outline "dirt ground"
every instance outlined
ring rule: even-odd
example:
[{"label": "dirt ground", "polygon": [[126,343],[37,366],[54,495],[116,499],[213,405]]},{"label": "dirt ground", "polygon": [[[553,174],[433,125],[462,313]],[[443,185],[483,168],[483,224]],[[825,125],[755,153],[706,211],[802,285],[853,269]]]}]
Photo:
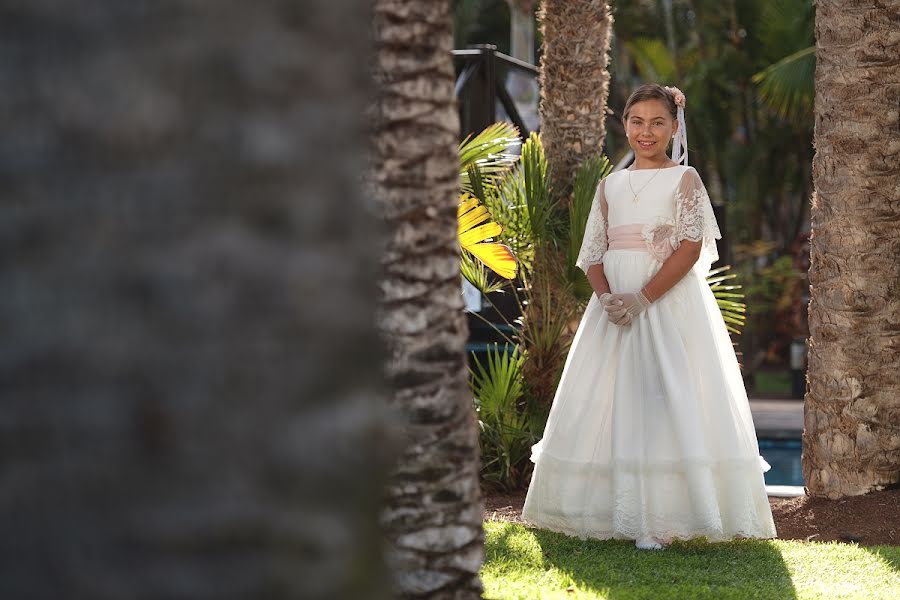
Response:
[{"label": "dirt ground", "polygon": [[[773,497],[769,499],[779,539],[856,542],[861,546],[886,545],[900,545],[900,489],[879,491],[835,501],[808,497],[783,498]],[[502,520],[524,524],[520,518],[526,490],[510,494],[485,494],[484,520]]]}]

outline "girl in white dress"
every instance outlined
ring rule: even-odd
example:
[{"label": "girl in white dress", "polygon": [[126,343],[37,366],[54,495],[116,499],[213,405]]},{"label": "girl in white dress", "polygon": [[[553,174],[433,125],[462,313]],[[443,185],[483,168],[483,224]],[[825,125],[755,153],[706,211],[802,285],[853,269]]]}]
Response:
[{"label": "girl in white dress", "polygon": [[[597,187],[578,259],[594,290],[572,342],[542,439],[532,447],[533,474],[521,515],[528,524],[582,538],[633,539],[639,548],[663,548],[673,540],[704,536],[710,541],[777,536],[762,474],[770,467],[758,452],[757,439],[741,374],[725,323],[705,277],[718,256],[715,240],[721,237],[705,186],[694,168],[688,165],[683,92],[651,83],[632,92],[623,111],[626,134],[636,157],[632,167],[608,175]],[[668,142],[674,140],[671,160],[666,153]]]}]

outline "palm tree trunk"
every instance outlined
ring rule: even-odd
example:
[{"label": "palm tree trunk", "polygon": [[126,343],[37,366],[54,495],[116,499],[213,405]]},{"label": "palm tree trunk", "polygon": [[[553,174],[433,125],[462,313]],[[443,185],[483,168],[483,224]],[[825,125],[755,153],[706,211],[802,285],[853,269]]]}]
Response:
[{"label": "palm tree trunk", "polygon": [[861,494],[900,482],[900,313],[897,297],[900,276],[900,204],[897,200],[900,187],[900,157],[896,146],[897,108],[900,101],[900,73],[896,65],[900,2],[854,2],[852,8],[839,0],[818,0],[816,11],[816,68],[814,194],[811,212],[812,221],[809,318],[810,328],[808,386],[805,407],[803,470],[809,495],[836,498]]},{"label": "palm tree trunk", "polygon": [[[0,281],[0,378],[2,455],[0,549],[6,567],[0,583],[0,598],[156,599],[161,598],[388,598],[389,579],[382,561],[378,498],[387,469],[386,421],[378,391],[382,376],[374,318],[377,232],[356,181],[362,157],[365,70],[357,58],[367,52],[370,14],[359,0],[318,1],[313,23],[289,0],[204,3],[191,0],[93,1],[88,7],[54,0],[28,0],[0,9],[7,57],[0,67],[5,83],[0,159],[2,198]],[[314,46],[328,61],[310,61],[305,51]]]},{"label": "palm tree trunk", "polygon": [[584,160],[602,153],[606,131],[605,124],[610,75],[607,69],[613,20],[608,1],[588,2],[581,0],[542,0],[537,16],[543,37],[539,81],[541,89],[541,139],[551,172],[553,186],[562,199],[569,197],[575,172]]},{"label": "palm tree trunk", "polygon": [[[605,135],[606,101],[608,96],[610,75],[607,69],[613,19],[607,2],[585,2],[577,0],[543,0],[537,14],[543,36],[543,51],[540,65],[541,105],[541,141],[547,158],[549,175],[554,197],[560,199],[560,209],[564,210],[570,200],[575,173],[583,161],[602,152]],[[567,287],[565,254],[549,240],[537,240],[528,301],[521,326],[529,331],[523,337],[529,357],[524,366],[524,374],[529,392],[540,405],[550,406],[574,331],[564,329],[562,335],[557,334],[559,324],[577,321],[578,303]]]},{"label": "palm tree trunk", "polygon": [[387,375],[392,388],[392,403],[409,439],[387,489],[383,523],[391,539],[389,559],[396,576],[397,593],[403,597],[478,598],[483,590],[478,574],[483,558],[482,500],[479,484],[480,461],[478,429],[469,385],[465,349],[468,331],[463,309],[457,224],[459,185],[459,128],[452,61],[452,3],[447,0],[420,3],[410,0],[375,0],[376,77],[380,84],[373,108],[373,147],[372,182],[378,210],[386,223],[387,243],[382,255],[381,303],[378,323],[388,348]]}]

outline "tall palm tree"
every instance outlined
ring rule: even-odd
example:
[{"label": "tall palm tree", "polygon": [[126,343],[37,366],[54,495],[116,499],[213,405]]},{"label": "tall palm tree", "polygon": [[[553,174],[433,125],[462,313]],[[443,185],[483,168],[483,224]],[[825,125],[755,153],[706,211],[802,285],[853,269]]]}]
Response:
[{"label": "tall palm tree", "polygon": [[[386,456],[367,447],[385,438],[385,416],[378,410],[381,369],[374,318],[375,228],[356,180],[361,162],[365,73],[357,58],[366,51],[370,15],[359,0],[317,1],[315,22],[286,0],[217,3],[165,0],[137,4],[94,0],[88,10],[70,3],[36,0],[2,8],[8,55],[23,57],[0,64],[1,79],[16,84],[4,94],[4,132],[0,140],[0,179],[3,189],[0,234],[0,327],[4,339],[0,359],[0,433],[3,439],[0,524],[0,550],[7,567],[0,581],[0,598],[388,598],[389,578],[380,558],[378,497],[387,468]],[[328,59],[309,61],[307,43]]]},{"label": "tall palm tree", "polygon": [[483,557],[482,501],[478,478],[480,467],[477,422],[469,387],[465,347],[468,330],[463,310],[457,220],[459,197],[459,125],[454,93],[454,71],[452,63],[452,13],[450,1],[376,0],[374,4],[375,73],[379,85],[373,108],[373,152],[372,177],[377,209],[385,221],[387,241],[382,253],[381,299],[378,324],[388,347],[387,376],[392,387],[392,405],[409,438],[386,491],[383,522],[390,539],[388,557],[396,576],[397,593],[406,598],[442,593],[443,597],[479,597],[482,589],[478,573]]},{"label": "tall palm tree", "polygon": [[602,152],[606,129],[606,103],[609,91],[610,76],[607,69],[613,20],[608,1],[588,2],[577,0],[542,0],[537,14],[543,39],[539,79],[541,91],[541,139],[551,172],[551,184],[563,200],[563,206],[567,205],[575,173],[583,161]]},{"label": "tall palm tree", "polygon": [[[539,79],[541,91],[541,143],[547,162],[548,186],[555,200],[555,217],[550,220],[551,228],[565,221],[564,215],[571,201],[576,172],[585,161],[601,155],[605,134],[606,101],[609,89],[608,59],[613,20],[608,1],[586,2],[575,0],[542,0],[537,14],[543,39]],[[522,318],[522,327],[530,331],[524,337],[528,357],[524,372],[530,394],[540,403],[550,404],[573,332],[565,327],[558,336],[559,323],[568,324],[576,320],[580,305],[571,291],[569,279],[570,265],[565,264],[566,252],[552,242],[553,232],[548,230],[548,237],[536,243],[530,286],[533,292]]]},{"label": "tall palm tree", "polygon": [[896,126],[900,72],[896,69],[897,24],[900,20],[900,2],[865,3],[849,11],[840,0],[818,0],[816,10],[816,67],[814,187],[812,218],[809,321],[810,327],[808,385],[805,401],[805,427],[803,435],[803,471],[809,495],[834,498],[864,493],[900,482],[900,371],[896,368],[900,358],[900,302],[896,301],[900,272],[900,205],[897,200],[900,183],[900,166],[896,150]]}]

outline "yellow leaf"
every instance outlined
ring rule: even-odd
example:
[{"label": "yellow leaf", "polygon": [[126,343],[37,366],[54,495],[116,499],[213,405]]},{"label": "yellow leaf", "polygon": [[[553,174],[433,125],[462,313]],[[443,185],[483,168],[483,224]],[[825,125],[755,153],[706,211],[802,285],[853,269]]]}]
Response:
[{"label": "yellow leaf", "polygon": [[479,202],[478,198],[473,197],[468,194],[464,192],[460,196],[460,202],[458,208],[458,216],[461,217],[465,212],[469,211],[472,207],[477,206]]},{"label": "yellow leaf", "polygon": [[489,268],[495,272],[500,276],[507,279],[511,279],[515,277],[517,269],[517,262],[512,252],[507,246],[497,243],[480,243],[468,247],[467,250],[473,254]]},{"label": "yellow leaf", "polygon": [[458,208],[458,236],[460,246],[469,252],[486,266],[502,277],[510,280],[515,276],[517,269],[517,261],[509,248],[502,244],[486,241],[502,232],[502,226],[490,220],[490,214],[486,207],[480,204],[479,199],[467,193],[461,193]]},{"label": "yellow leaf", "polygon": [[498,224],[494,222],[490,222],[474,228],[459,235],[460,244],[468,249],[468,246],[481,242],[483,242],[489,238],[497,235],[502,231],[502,227]]},{"label": "yellow leaf", "polygon": [[486,207],[479,205],[477,197],[461,202],[458,212],[458,229],[461,234],[472,227],[490,218],[490,214]]}]

